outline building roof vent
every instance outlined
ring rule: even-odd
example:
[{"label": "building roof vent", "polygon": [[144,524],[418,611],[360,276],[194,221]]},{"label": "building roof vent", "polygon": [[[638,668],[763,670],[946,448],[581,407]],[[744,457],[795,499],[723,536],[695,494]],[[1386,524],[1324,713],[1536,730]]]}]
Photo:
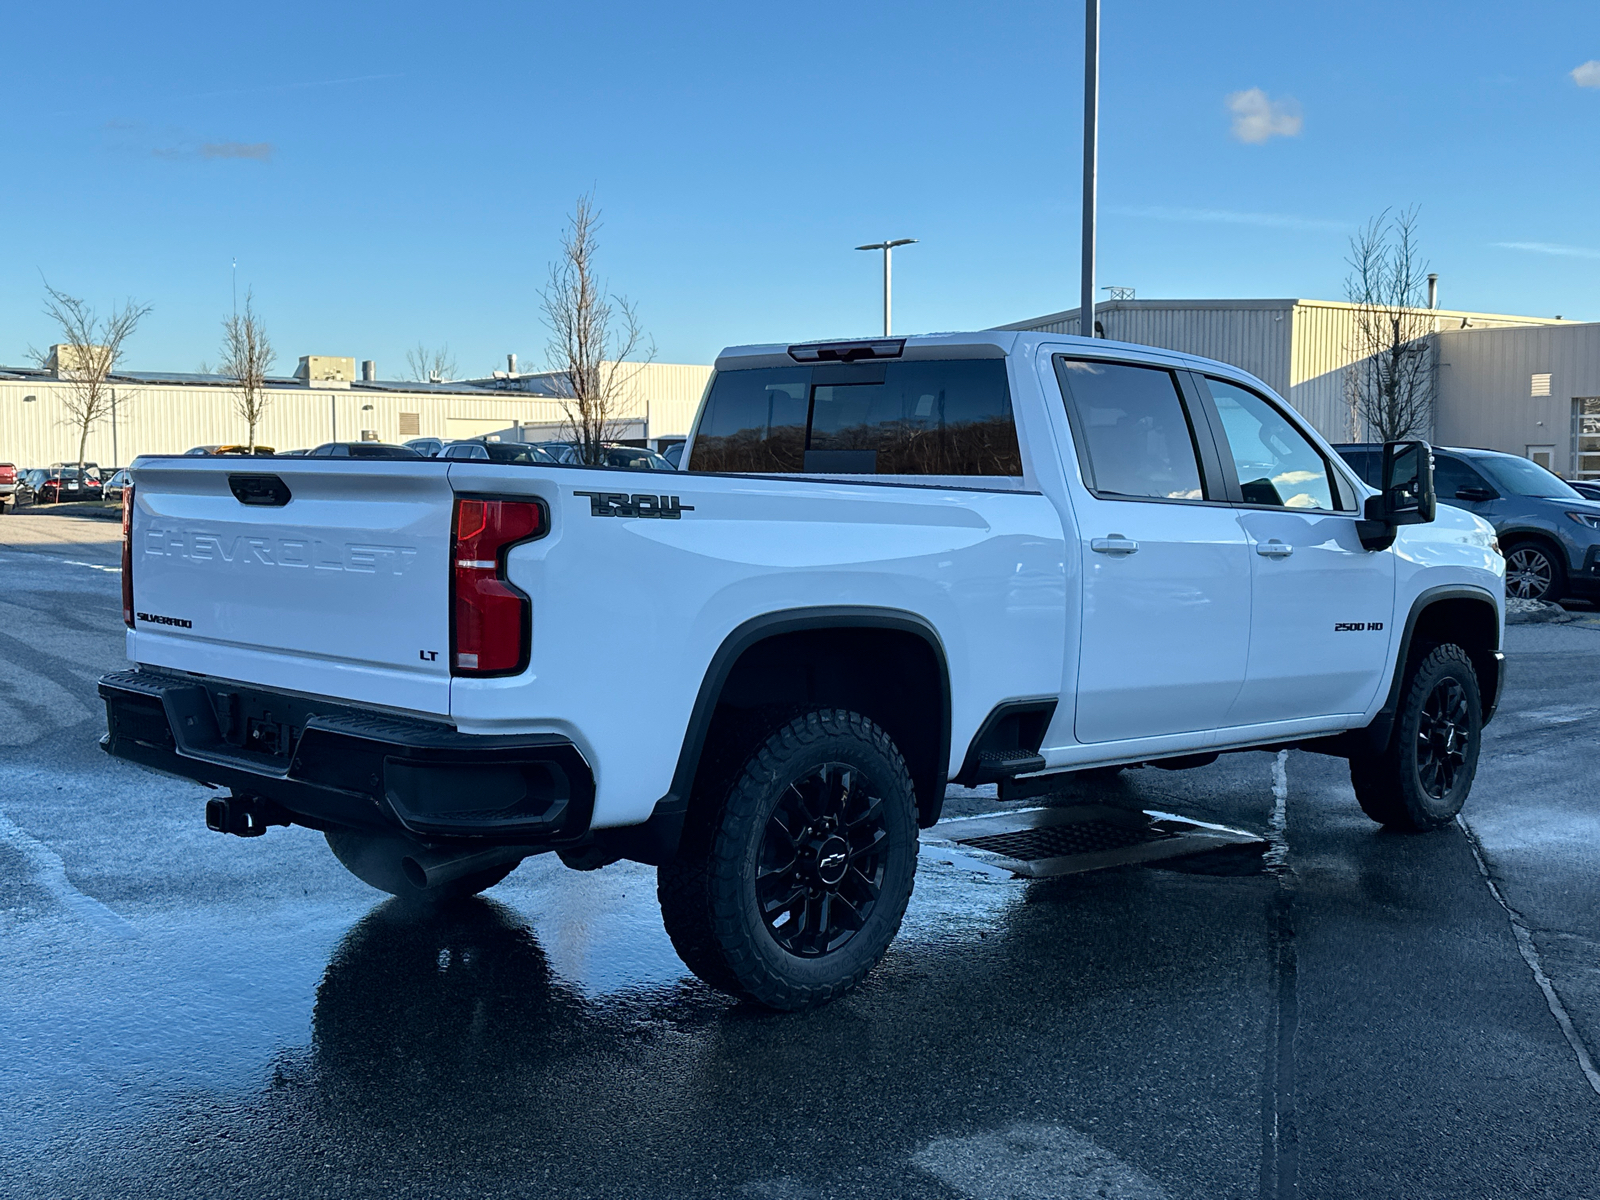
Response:
[{"label": "building roof vent", "polygon": [[361,367],[361,377],[363,381],[369,382],[376,381],[377,377],[376,366],[375,360],[363,360]]}]

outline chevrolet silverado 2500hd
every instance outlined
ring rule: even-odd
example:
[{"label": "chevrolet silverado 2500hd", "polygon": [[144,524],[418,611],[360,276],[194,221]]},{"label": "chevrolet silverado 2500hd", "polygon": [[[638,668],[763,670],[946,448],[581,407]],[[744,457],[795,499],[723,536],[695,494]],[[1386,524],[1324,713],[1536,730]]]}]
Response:
[{"label": "chevrolet silverado 2500hd", "polygon": [[1504,565],[1488,523],[1433,500],[1430,449],[1420,441],[1387,446],[1382,488],[1374,493],[1262,382],[1220,363],[1105,340],[996,332],[731,349],[718,358],[679,473],[487,461],[140,458],[126,496],[123,589],[130,669],[104,678],[110,754],[217,787],[207,824],[243,836],[291,822],[323,831],[336,856],[361,879],[396,894],[451,897],[491,887],[527,855],[550,850],[578,869],[628,858],[656,866],[665,925],[686,963],[712,986],[780,1008],[805,1007],[847,990],[876,963],[897,931],[912,888],[919,829],[937,821],[947,782],[999,782],[1003,798],[1053,774],[1132,763],[1197,764],[1234,749],[1297,746],[1346,757],[1361,807],[1384,825],[1419,831],[1448,823],[1464,802],[1501,685]]}]

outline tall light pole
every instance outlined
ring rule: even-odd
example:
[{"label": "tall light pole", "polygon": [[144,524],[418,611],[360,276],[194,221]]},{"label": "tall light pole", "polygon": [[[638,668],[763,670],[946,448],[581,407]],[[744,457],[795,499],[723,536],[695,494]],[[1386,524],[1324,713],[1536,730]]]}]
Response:
[{"label": "tall light pole", "polygon": [[903,238],[855,247],[860,251],[883,251],[883,300],[884,336],[889,336],[891,332],[891,257],[893,248],[916,243],[917,239]]},{"label": "tall light pole", "polygon": [[1094,311],[1095,303],[1096,192],[1099,25],[1100,0],[1085,0],[1086,14],[1085,41],[1084,148],[1082,220],[1082,269],[1080,303],[1080,336],[1095,337]]}]

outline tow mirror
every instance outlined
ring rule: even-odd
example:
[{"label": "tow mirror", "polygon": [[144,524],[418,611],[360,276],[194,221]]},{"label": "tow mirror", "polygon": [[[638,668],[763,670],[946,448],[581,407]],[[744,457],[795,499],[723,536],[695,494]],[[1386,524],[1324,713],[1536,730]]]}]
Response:
[{"label": "tow mirror", "polygon": [[1365,520],[1358,523],[1358,531],[1364,546],[1371,550],[1385,549],[1392,543],[1399,525],[1429,523],[1435,519],[1437,506],[1431,448],[1426,441],[1387,442],[1383,449],[1381,494],[1367,499],[1364,512]]}]

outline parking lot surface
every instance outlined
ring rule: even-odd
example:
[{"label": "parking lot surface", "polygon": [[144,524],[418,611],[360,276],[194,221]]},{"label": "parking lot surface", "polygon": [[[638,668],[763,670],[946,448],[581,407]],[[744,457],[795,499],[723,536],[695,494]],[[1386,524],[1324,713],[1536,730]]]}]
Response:
[{"label": "parking lot surface", "polygon": [[[1232,755],[1197,771],[1130,770],[1092,794],[1262,832],[1273,850],[1034,882],[1011,879],[929,838],[902,937],[859,991],[817,1012],[786,1017],[732,1004],[687,975],[656,915],[653,869],[626,863],[585,875],[533,858],[482,898],[440,915],[416,916],[345,874],[315,832],[282,828],[248,841],[207,832],[203,789],[106,759],[95,679],[123,663],[116,524],[60,513],[0,517],[0,1184],[4,1196],[679,1197],[1583,1197],[1600,1195],[1600,918],[1600,788],[1596,788],[1600,621],[1508,629],[1509,684],[1461,824],[1431,836],[1383,833],[1357,809],[1342,761],[1304,753]],[[995,810],[991,797],[954,790],[947,816]]]}]

